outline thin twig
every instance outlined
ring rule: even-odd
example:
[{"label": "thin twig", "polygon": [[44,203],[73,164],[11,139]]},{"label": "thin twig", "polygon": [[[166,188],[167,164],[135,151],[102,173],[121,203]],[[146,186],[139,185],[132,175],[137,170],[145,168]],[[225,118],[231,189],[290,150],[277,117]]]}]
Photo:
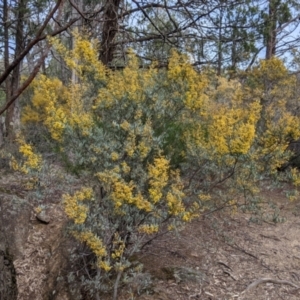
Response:
[{"label": "thin twig", "polygon": [[274,239],[272,240],[280,241],[280,239],[279,238],[275,236],[271,236],[262,234],[259,235],[265,238]]},{"label": "thin twig", "polygon": [[240,247],[236,244],[234,245],[227,243],[226,244],[233,248],[242,252],[258,260],[259,260],[259,258],[253,254],[247,251]]},{"label": "thin twig", "polygon": [[253,282],[249,285],[247,287],[244,291],[245,292],[259,285],[259,284],[266,283],[280,284],[284,284],[292,286],[298,289],[300,288],[300,286],[299,286],[292,282],[287,280],[280,280],[269,278],[260,278]]},{"label": "thin twig", "polygon": [[121,271],[119,271],[117,275],[117,277],[114,285],[113,300],[117,300],[118,296],[117,295],[119,283],[123,272]]},{"label": "thin twig", "polygon": [[236,281],[238,280],[231,272],[224,270],[223,271],[224,273],[228,275]]},{"label": "thin twig", "polygon": [[218,261],[217,263],[224,266],[225,267],[232,271],[233,271],[227,264],[221,261]]}]

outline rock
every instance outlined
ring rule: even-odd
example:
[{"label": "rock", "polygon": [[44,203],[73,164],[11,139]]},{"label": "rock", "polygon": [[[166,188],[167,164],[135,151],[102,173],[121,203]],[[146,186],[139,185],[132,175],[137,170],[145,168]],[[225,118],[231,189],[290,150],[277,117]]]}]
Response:
[{"label": "rock", "polygon": [[25,244],[29,227],[28,219],[30,218],[30,209],[26,207],[18,207],[15,202],[12,201],[11,196],[5,193],[3,197],[0,191],[1,202],[0,209],[0,300],[16,300],[18,293],[16,270],[14,266],[14,260],[22,255],[23,244]]},{"label": "rock", "polygon": [[0,299],[3,300],[16,300],[17,298],[17,291],[16,276],[15,271],[11,257],[9,257],[9,253],[4,251],[0,249],[0,271],[1,269],[0,276]]},{"label": "rock", "polygon": [[[73,300],[74,298],[69,291],[69,281],[66,281],[64,276],[68,263],[70,245],[73,245],[73,241],[67,238],[63,230],[65,227],[67,220],[63,210],[59,204],[47,204],[47,209],[36,216],[33,212],[33,208],[37,202],[33,201],[29,204],[27,196],[23,198],[14,192],[6,193],[6,186],[0,181],[0,300],[43,300],[47,299],[58,300]],[[10,182],[14,182],[15,178],[15,174],[11,174],[12,177],[4,176],[1,177]],[[40,222],[47,224],[54,219],[55,221],[46,226],[41,225]]]},{"label": "rock", "polygon": [[37,220],[38,220],[43,223],[45,224],[49,224],[49,223],[51,220],[49,216],[47,215],[45,211],[44,211],[40,212],[40,213],[36,215]]}]

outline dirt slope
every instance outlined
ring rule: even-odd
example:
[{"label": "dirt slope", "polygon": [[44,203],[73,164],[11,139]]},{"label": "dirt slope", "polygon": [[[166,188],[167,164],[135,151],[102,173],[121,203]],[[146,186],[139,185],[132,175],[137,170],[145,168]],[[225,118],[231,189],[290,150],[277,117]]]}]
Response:
[{"label": "dirt slope", "polygon": [[281,190],[263,193],[266,199],[273,199],[280,209],[280,216],[285,217],[286,221],[282,223],[262,222],[260,224],[249,222],[250,216],[242,213],[231,216],[222,214],[205,216],[189,225],[177,237],[173,235],[165,236],[155,241],[143,251],[142,258],[146,269],[156,277],[154,295],[142,296],[141,299],[173,300],[186,299],[239,299],[247,300],[286,299],[293,300],[300,299],[300,201],[289,202],[284,196]]}]

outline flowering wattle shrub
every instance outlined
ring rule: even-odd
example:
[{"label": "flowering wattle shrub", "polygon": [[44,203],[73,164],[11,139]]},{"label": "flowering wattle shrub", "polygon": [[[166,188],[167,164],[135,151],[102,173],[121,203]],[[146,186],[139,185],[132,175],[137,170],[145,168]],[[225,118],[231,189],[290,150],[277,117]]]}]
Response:
[{"label": "flowering wattle shrub", "polygon": [[[86,244],[96,257],[95,266],[101,275],[96,290],[101,290],[101,278],[106,279],[117,273],[116,287],[120,279],[132,266],[130,258],[137,251],[151,238],[162,230],[172,230],[196,217],[209,205],[229,205],[234,211],[240,203],[238,195],[243,194],[246,206],[248,197],[256,194],[259,190],[258,181],[269,176],[291,155],[287,150],[288,142],[300,137],[299,120],[286,109],[286,100],[282,94],[276,100],[277,88],[267,90],[273,95],[272,100],[262,101],[260,96],[264,94],[265,85],[254,80],[261,77],[265,78],[269,67],[282,70],[277,75],[282,76],[283,64],[279,61],[264,62],[251,71],[248,82],[242,85],[239,81],[217,77],[209,71],[197,72],[184,55],[173,52],[166,70],[157,69],[155,64],[141,69],[133,52],[129,52],[127,65],[120,71],[113,71],[105,68],[98,59],[96,44],[88,41],[76,33],[73,51],[67,51],[59,40],[50,39],[56,50],[65,60],[66,65],[76,74],[76,80],[66,84],[58,79],[40,75],[33,84],[33,99],[23,110],[22,124],[37,124],[47,129],[49,136],[67,164],[90,185],[64,195],[63,202],[66,214],[72,221],[71,232],[76,239]],[[29,155],[31,149],[24,146],[20,150],[28,160],[27,164],[35,165],[38,159]],[[273,69],[270,81],[283,86],[294,83],[285,78],[277,79]],[[293,169],[293,181],[299,182],[298,173]]]}]

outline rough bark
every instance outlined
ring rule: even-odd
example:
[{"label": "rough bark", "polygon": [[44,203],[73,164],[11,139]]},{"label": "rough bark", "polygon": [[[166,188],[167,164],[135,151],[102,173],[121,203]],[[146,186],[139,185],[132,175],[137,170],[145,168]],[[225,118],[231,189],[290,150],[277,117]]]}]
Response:
[{"label": "rough bark", "polygon": [[277,12],[276,1],[272,0],[269,0],[269,12],[267,28],[266,41],[266,59],[270,59],[271,58],[275,55],[276,49],[276,41],[277,33],[276,35],[277,17]]},{"label": "rough bark", "polygon": [[[24,48],[24,24],[27,1],[25,0],[20,0],[18,6],[17,23],[15,41],[15,55],[16,57],[20,55]],[[7,111],[6,116],[5,124],[6,130],[6,136],[12,138],[14,132],[19,126],[19,118],[20,114],[19,103],[19,99],[11,105]],[[20,80],[21,63],[19,63],[12,72],[8,89],[6,95],[8,101],[15,91],[18,89]]]},{"label": "rough bark", "polygon": [[105,6],[103,16],[103,20],[104,24],[103,25],[101,41],[100,46],[100,53],[99,58],[104,65],[109,65],[112,61],[114,57],[114,53],[116,46],[114,43],[115,38],[118,31],[119,17],[119,12],[121,0],[108,0]]},{"label": "rough bark", "polygon": [[[4,27],[3,25],[4,37],[4,69],[8,68],[9,64],[9,24],[8,9],[8,5],[7,0],[3,0],[3,21]],[[0,147],[4,142],[5,129],[4,122],[5,124],[5,119],[4,117],[0,117]],[[5,87],[6,101],[6,103],[8,99],[8,95],[10,95],[10,81],[8,77],[5,82]]]}]

